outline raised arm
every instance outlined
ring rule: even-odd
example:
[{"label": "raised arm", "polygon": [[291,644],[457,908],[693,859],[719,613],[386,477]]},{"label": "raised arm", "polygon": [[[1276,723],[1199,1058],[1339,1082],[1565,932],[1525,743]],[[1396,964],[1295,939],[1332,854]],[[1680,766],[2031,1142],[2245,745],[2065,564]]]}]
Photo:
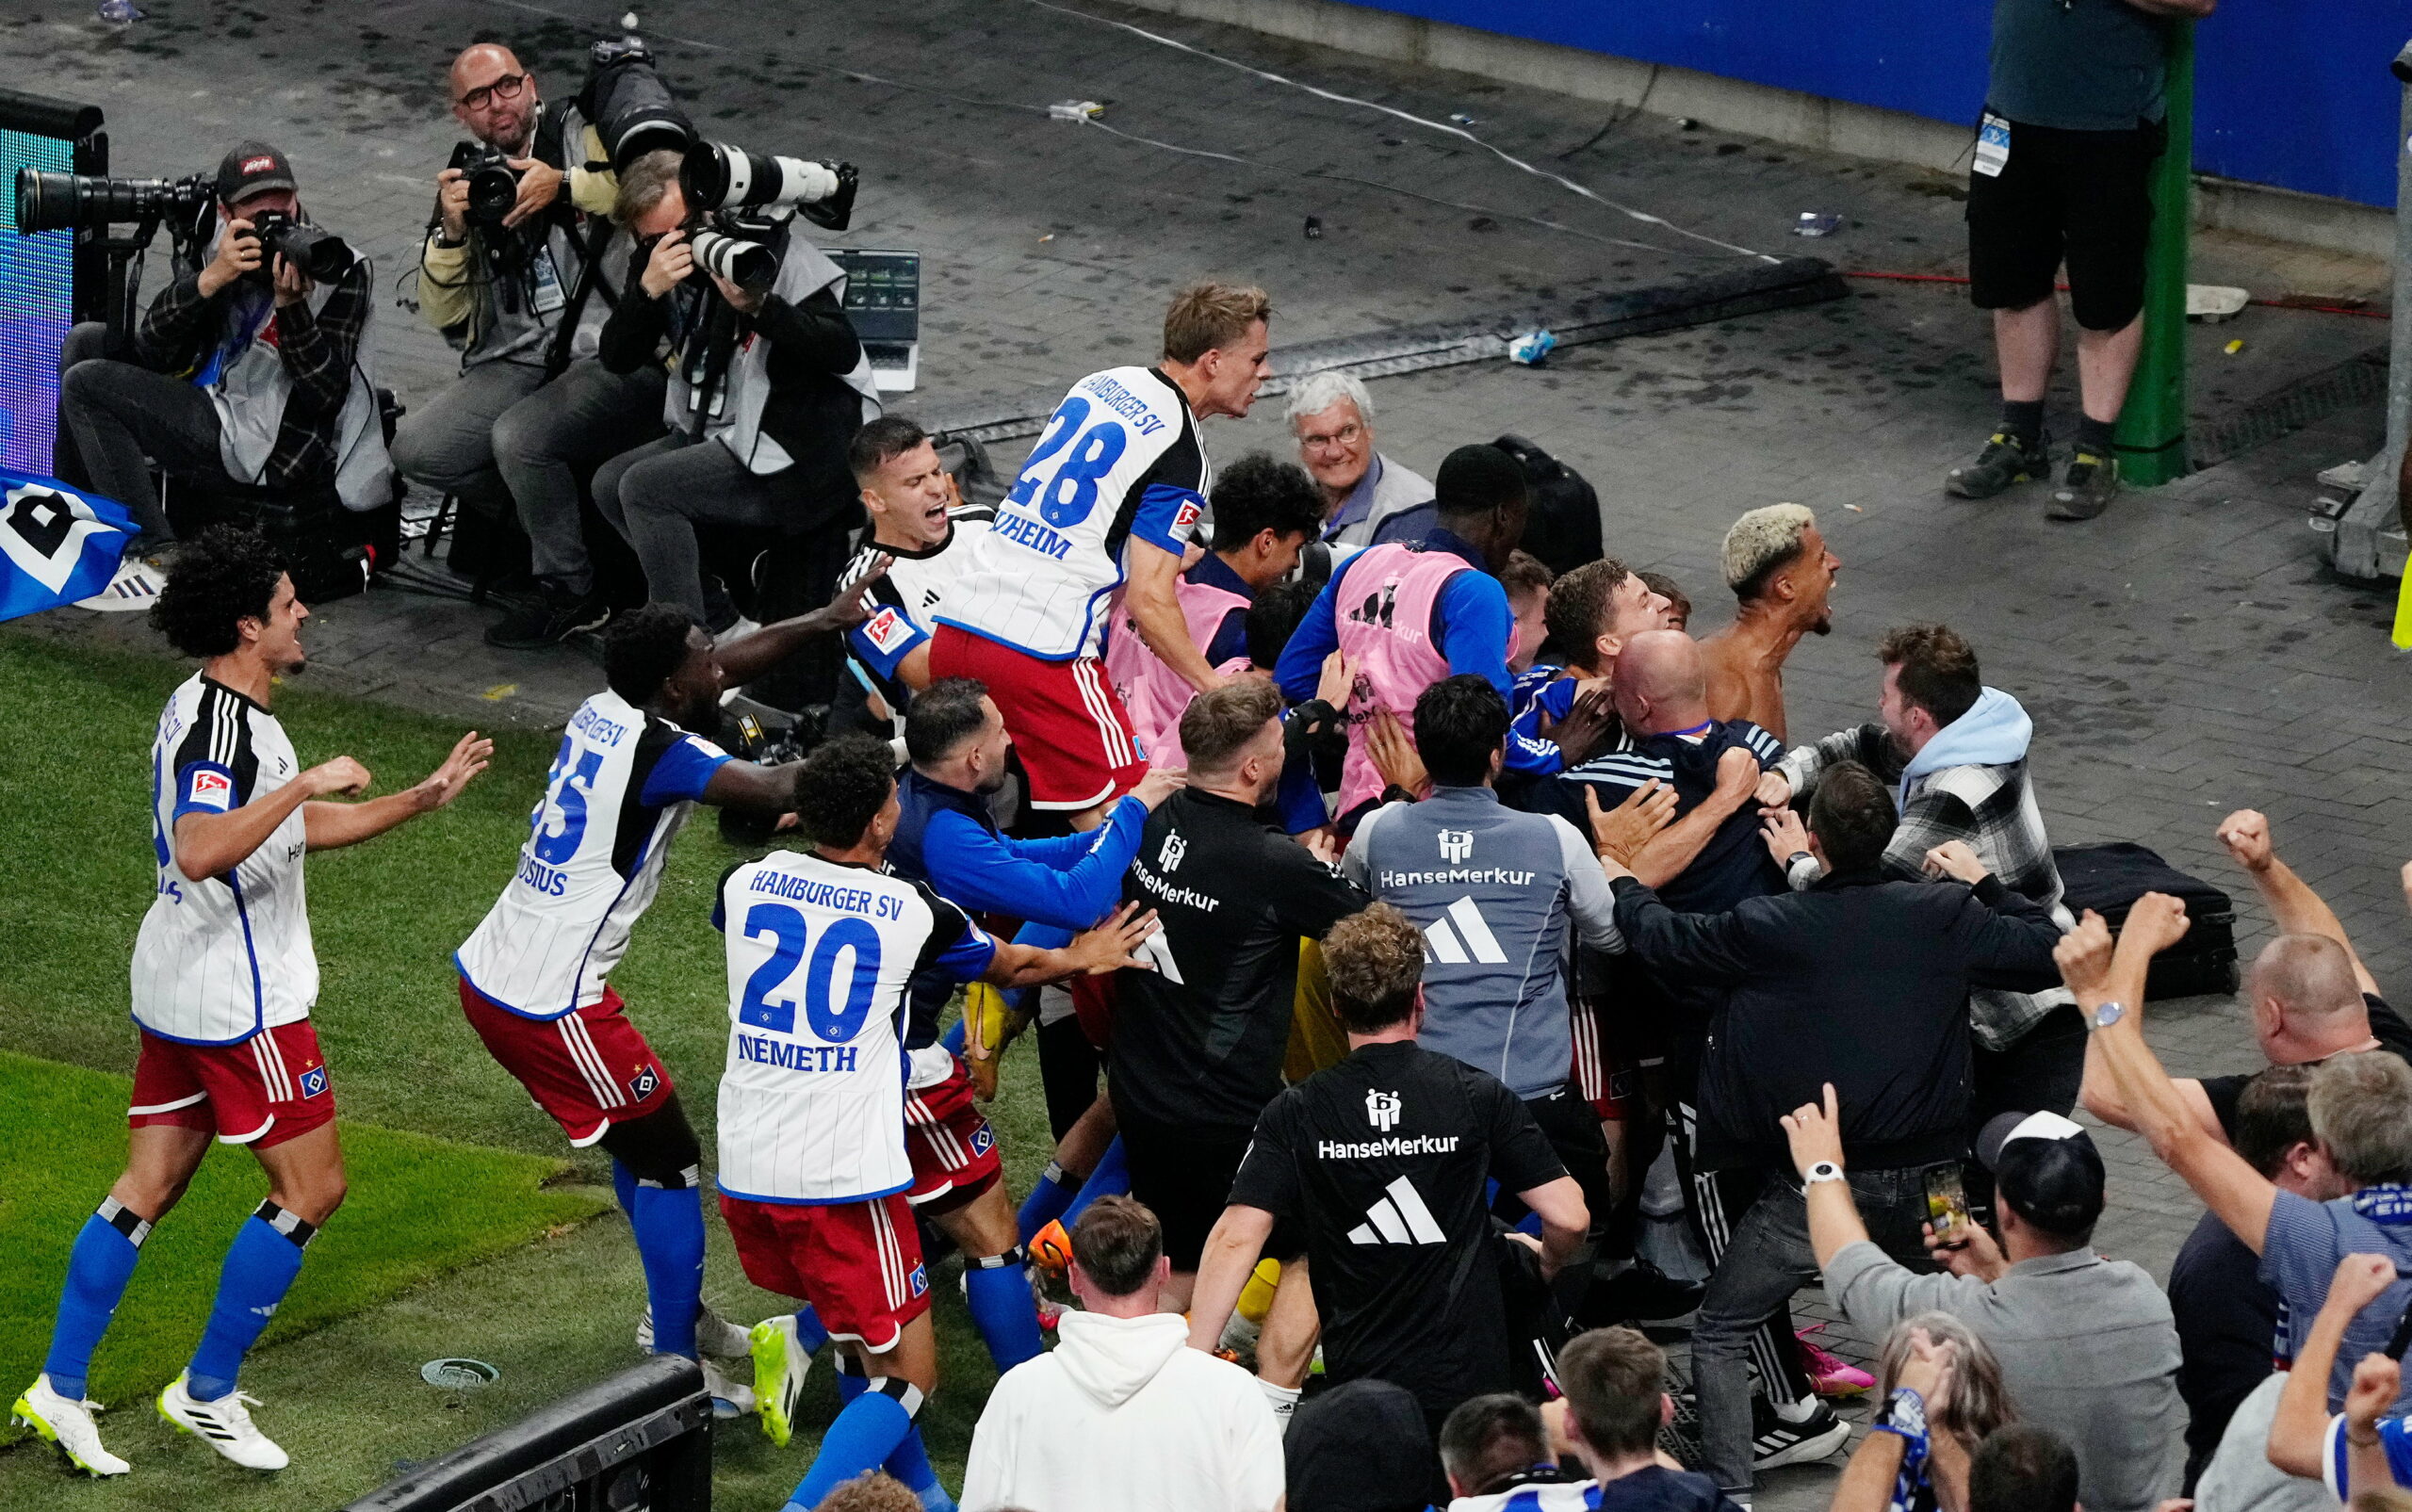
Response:
[{"label": "raised arm", "polygon": [[884,576],[891,560],[883,555],[872,560],[864,572],[822,608],[766,626],[714,650],[725,685],[734,688],[754,680],[815,639],[843,632],[865,622],[870,614],[863,602],[872,586]]},{"label": "raised arm", "polygon": [[[2099,1053],[2112,1087],[2141,1134],[2236,1236],[2257,1255],[2263,1247],[2276,1189],[2213,1133],[2208,1131],[2143,1039],[2137,1015],[2128,1010],[2116,1022],[2094,1031],[2088,1054]],[[2114,950],[2107,924],[2092,910],[2055,951],[2064,980],[2090,1023],[2103,1003],[2115,1002],[2129,1010],[2142,999],[2149,958],[2182,937],[2188,925],[2182,903],[2167,894],[2146,893],[2133,906]]]},{"label": "raised arm", "polygon": [[[2266,1453],[2272,1465],[2287,1473],[2315,1480],[2322,1478],[2331,1421],[2328,1406],[2328,1386],[2343,1336],[2357,1315],[2395,1283],[2395,1267],[2388,1258],[2368,1254],[2348,1254],[2340,1260],[2322,1308],[2296,1354],[2272,1423]],[[2390,1485],[2392,1477],[2382,1469],[2376,1480],[2366,1484],[2358,1462],[2351,1470],[2356,1484]],[[2377,1439],[2365,1423],[2362,1437],[2377,1449]],[[2381,1409],[2394,1399],[2391,1389],[2377,1404]],[[2363,1384],[2358,1371],[2355,1382],[2357,1390]]]},{"label": "raised arm", "polygon": [[2315,935],[2332,939],[2344,948],[2362,993],[2379,996],[2377,984],[2355,952],[2339,919],[2322,898],[2275,854],[2270,825],[2265,814],[2243,808],[2230,814],[2220,824],[2215,835],[2232,858],[2251,877],[2279,933]]},{"label": "raised arm", "polygon": [[1119,969],[1153,969],[1148,961],[1132,953],[1159,928],[1155,912],[1140,913],[1141,904],[1133,902],[1124,906],[1104,921],[1074,937],[1068,946],[1048,949],[1010,942],[997,942],[994,958],[978,979],[997,985],[1011,987],[1038,985],[1084,975],[1101,975]]},{"label": "raised arm", "polygon": [[494,743],[472,731],[463,736],[437,770],[408,789],[356,805],[311,801],[303,808],[307,846],[312,851],[340,848],[372,838],[414,818],[445,807],[490,761]]},{"label": "raised arm", "polygon": [[1719,756],[1716,789],[1693,810],[1658,832],[1641,849],[1630,865],[1631,873],[1649,886],[1659,886],[1682,873],[1701,853],[1723,823],[1753,797],[1762,774],[1757,762],[1748,751],[1736,745]]}]

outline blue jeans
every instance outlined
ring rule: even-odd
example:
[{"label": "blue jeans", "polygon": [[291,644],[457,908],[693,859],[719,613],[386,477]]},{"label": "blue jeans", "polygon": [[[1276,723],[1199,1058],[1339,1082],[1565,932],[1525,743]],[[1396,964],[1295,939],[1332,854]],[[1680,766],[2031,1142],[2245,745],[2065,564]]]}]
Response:
[{"label": "blue jeans", "polygon": [[[1769,1174],[1757,1199],[1741,1218],[1710,1279],[1691,1335],[1692,1366],[1708,1471],[1726,1492],[1747,1491],[1752,1485],[1752,1406],[1747,1351],[1752,1333],[1783,1312],[1795,1291],[1819,1275],[1808,1236],[1805,1200],[1797,1176]],[[1847,1172],[1855,1204],[1872,1240],[1896,1259],[1928,1270],[1920,1228],[1926,1217],[1926,1173],[1931,1167]]]}]

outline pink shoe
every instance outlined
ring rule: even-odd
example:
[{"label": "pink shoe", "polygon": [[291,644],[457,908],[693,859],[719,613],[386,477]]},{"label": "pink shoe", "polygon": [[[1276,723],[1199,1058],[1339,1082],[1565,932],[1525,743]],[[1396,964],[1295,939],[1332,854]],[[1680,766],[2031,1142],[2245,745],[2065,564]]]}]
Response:
[{"label": "pink shoe", "polygon": [[1851,1396],[1869,1390],[1875,1384],[1874,1377],[1866,1372],[1841,1359],[1814,1341],[1810,1336],[1823,1331],[1826,1325],[1820,1323],[1796,1332],[1804,1368],[1817,1395],[1831,1397]]}]

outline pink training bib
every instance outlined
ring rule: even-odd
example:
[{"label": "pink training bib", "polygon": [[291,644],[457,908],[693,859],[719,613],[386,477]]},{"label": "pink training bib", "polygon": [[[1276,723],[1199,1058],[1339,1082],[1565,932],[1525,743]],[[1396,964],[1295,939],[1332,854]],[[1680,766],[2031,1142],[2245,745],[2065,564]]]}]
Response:
[{"label": "pink training bib", "polygon": [[1432,643],[1430,630],[1435,602],[1447,582],[1459,573],[1475,570],[1458,555],[1390,543],[1370,547],[1347,561],[1335,593],[1336,638],[1340,651],[1358,666],[1345,712],[1348,746],[1343,768],[1338,811],[1344,814],[1382,791],[1384,784],[1367,751],[1368,725],[1377,708],[1389,707],[1411,737],[1414,703],[1425,690],[1450,674],[1442,649]]},{"label": "pink training bib", "polygon": [[[1196,690],[1145,645],[1117,592],[1111,610],[1104,660],[1117,698],[1121,700],[1150,766],[1171,769],[1186,766],[1179,737],[1179,723]],[[1184,575],[1176,579],[1176,593],[1191,641],[1203,654],[1229,612],[1248,608],[1250,600],[1227,589],[1198,583]],[[1226,675],[1249,669],[1248,659],[1238,657],[1214,669]]]}]

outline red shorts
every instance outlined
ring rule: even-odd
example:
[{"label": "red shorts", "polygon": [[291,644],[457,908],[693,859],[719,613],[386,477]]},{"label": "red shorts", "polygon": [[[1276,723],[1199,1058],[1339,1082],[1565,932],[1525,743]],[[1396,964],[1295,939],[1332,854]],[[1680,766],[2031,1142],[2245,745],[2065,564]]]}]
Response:
[{"label": "red shorts", "polygon": [[317,1129],[334,1118],[334,1097],[312,1023],[307,1018],[269,1029],[233,1045],[191,1045],[165,1039],[142,1028],[128,1119],[130,1127],[174,1126],[212,1132],[222,1142],[268,1149]]},{"label": "red shorts", "polygon": [[464,1015],[497,1061],[521,1082],[537,1105],[562,1126],[574,1147],[585,1147],[597,1142],[614,1123],[632,1120],[656,1111],[672,1096],[673,1082],[644,1037],[625,1016],[623,1000],[609,985],[599,1001],[556,1019],[537,1020],[514,1014],[488,1000],[464,979],[459,985]]},{"label": "red shorts", "polygon": [[721,1208],[747,1278],[762,1289],[810,1302],[833,1339],[861,1341],[875,1353],[893,1348],[906,1324],[929,1310],[931,1298],[915,1221],[905,1196],[901,1193],[866,1200],[830,1204],[786,1204],[721,1195]]},{"label": "red shorts", "polygon": [[1084,810],[1129,791],[1144,775],[1149,766],[1125,708],[1114,691],[1100,658],[1085,657],[1067,661],[1047,661],[943,623],[935,631],[929,655],[932,678],[961,676],[981,680],[1001,710],[1027,776],[1032,806],[1051,810]]},{"label": "red shorts", "polygon": [[920,1091],[907,1090],[904,1102],[905,1142],[914,1179],[907,1196],[911,1205],[937,1212],[950,1211],[980,1196],[1001,1179],[1001,1156],[992,1128],[976,1104],[972,1084],[963,1063],[957,1058],[947,1080]]}]

